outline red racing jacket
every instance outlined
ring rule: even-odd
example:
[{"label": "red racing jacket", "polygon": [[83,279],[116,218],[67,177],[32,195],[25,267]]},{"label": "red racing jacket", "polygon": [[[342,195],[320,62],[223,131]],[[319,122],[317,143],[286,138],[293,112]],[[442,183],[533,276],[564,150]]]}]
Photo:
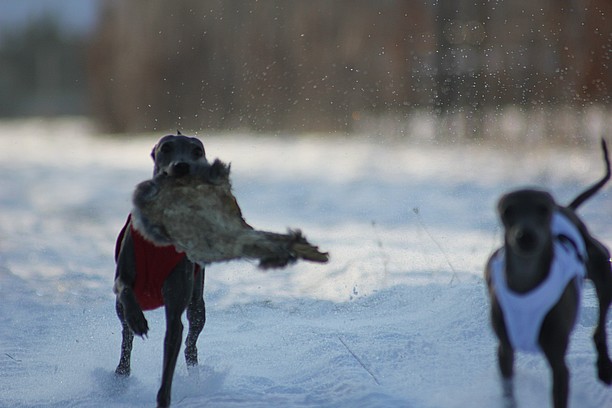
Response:
[{"label": "red racing jacket", "polygon": [[[121,247],[121,244],[129,224],[130,233],[134,246],[136,270],[136,277],[133,288],[136,297],[139,304],[143,311],[156,309],[164,305],[162,290],[163,283],[172,271],[185,257],[185,253],[176,251],[175,247],[171,245],[165,246],[157,246],[147,240],[130,224],[131,213],[127,219],[117,238],[115,249],[115,261],[117,261]],[[194,267],[194,274],[200,271],[199,264]]]}]

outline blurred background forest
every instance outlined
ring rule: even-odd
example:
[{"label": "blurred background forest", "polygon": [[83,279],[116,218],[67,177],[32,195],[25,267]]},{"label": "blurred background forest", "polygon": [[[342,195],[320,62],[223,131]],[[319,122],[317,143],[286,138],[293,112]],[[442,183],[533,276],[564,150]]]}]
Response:
[{"label": "blurred background forest", "polygon": [[102,131],[116,133],[184,129],[188,131],[229,130],[281,133],[328,132],[382,134],[401,137],[430,137],[433,128],[433,137],[488,138],[501,135],[507,138],[535,137],[579,141],[612,133],[612,0],[403,0],[184,0],[177,2],[161,0],[0,0],[0,117],[88,115]]}]

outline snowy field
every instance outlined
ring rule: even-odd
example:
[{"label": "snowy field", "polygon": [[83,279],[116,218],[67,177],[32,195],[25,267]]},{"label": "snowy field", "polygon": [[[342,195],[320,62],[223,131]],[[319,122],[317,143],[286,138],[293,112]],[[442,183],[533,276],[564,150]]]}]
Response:
[{"label": "snowy field", "polygon": [[[488,323],[488,299],[481,275],[485,259],[502,240],[493,209],[498,196],[507,189],[527,185],[547,186],[564,203],[601,175],[603,168],[598,144],[571,150],[558,148],[512,149],[507,146],[445,146],[421,142],[309,137],[287,139],[231,134],[202,136],[209,157],[232,162],[234,189],[246,219],[257,228],[282,231],[289,227],[301,227],[308,238],[332,255],[329,265],[301,264],[283,270],[260,272],[253,263],[239,262],[209,266],[206,278],[207,324],[198,343],[201,365],[196,373],[188,373],[182,354],[177,366],[173,392],[173,407],[502,407],[502,400],[495,358],[495,341]],[[82,121],[29,121],[0,123],[0,407],[152,407],[162,374],[163,311],[149,312],[150,338],[135,340],[131,379],[116,381],[112,374],[119,358],[120,325],[115,315],[112,290],[114,240],[129,210],[132,187],[151,175],[150,149],[162,133],[134,138],[104,138],[95,135]],[[571,373],[571,406],[579,408],[612,407],[612,390],[596,381],[595,354],[591,337],[598,309],[592,287],[588,285],[568,356]],[[520,408],[549,406],[549,372],[543,357],[519,354],[516,363],[517,398]],[[580,210],[595,235],[612,246],[612,190],[610,186]]]}]

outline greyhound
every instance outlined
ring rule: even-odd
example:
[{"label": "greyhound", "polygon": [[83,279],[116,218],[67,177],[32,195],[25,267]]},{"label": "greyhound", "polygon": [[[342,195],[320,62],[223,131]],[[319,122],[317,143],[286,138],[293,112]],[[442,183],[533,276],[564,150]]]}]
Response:
[{"label": "greyhound", "polygon": [[[162,380],[157,396],[157,407],[166,407],[170,405],[173,375],[181,345],[183,330],[181,319],[183,313],[186,309],[189,329],[186,341],[185,356],[188,368],[199,364],[196,343],[205,323],[205,305],[203,297],[204,285],[204,267],[195,264],[188,260],[184,253],[177,252],[173,246],[156,246],[148,241],[133,228],[130,215],[117,240],[115,253],[116,267],[114,290],[116,297],[116,311],[122,326],[122,340],[120,361],[115,371],[116,375],[126,377],[130,375],[130,359],[134,335],[145,337],[150,329],[142,311],[149,310],[164,306],[166,318]],[[192,173],[193,169],[207,163],[204,147],[201,141],[195,138],[184,136],[179,132],[175,135],[164,136],[154,147],[151,155],[154,161],[154,176],[162,174],[168,177],[182,177]]]},{"label": "greyhound", "polygon": [[498,350],[498,360],[505,398],[509,406],[515,406],[512,377],[513,373],[514,351],[542,352],[547,360],[552,371],[552,398],[555,408],[566,408],[569,389],[569,375],[565,357],[570,335],[577,317],[580,300],[580,289],[584,277],[593,281],[599,304],[599,319],[593,337],[597,352],[597,367],[599,379],[609,386],[612,382],[612,363],[608,354],[605,325],[607,312],[612,300],[612,274],[609,251],[603,244],[590,235],[585,225],[576,214],[576,209],[605,185],[610,178],[610,164],[606,143],[602,139],[602,148],[606,169],[605,176],[578,196],[566,207],[557,204],[549,193],[535,189],[521,189],[502,196],[498,203],[497,210],[504,228],[504,245],[489,258],[485,270],[485,276],[491,301],[491,320],[493,329],[499,341]]}]

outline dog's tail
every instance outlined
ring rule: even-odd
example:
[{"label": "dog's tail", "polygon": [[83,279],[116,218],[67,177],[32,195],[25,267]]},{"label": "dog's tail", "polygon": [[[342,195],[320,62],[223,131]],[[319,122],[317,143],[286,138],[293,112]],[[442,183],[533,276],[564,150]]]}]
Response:
[{"label": "dog's tail", "polygon": [[606,142],[604,138],[602,138],[601,143],[604,159],[606,167],[606,172],[603,178],[590,187],[579,195],[570,203],[568,207],[574,211],[583,203],[591,197],[609,181],[611,177],[611,169],[610,162],[608,154],[608,150]]}]

